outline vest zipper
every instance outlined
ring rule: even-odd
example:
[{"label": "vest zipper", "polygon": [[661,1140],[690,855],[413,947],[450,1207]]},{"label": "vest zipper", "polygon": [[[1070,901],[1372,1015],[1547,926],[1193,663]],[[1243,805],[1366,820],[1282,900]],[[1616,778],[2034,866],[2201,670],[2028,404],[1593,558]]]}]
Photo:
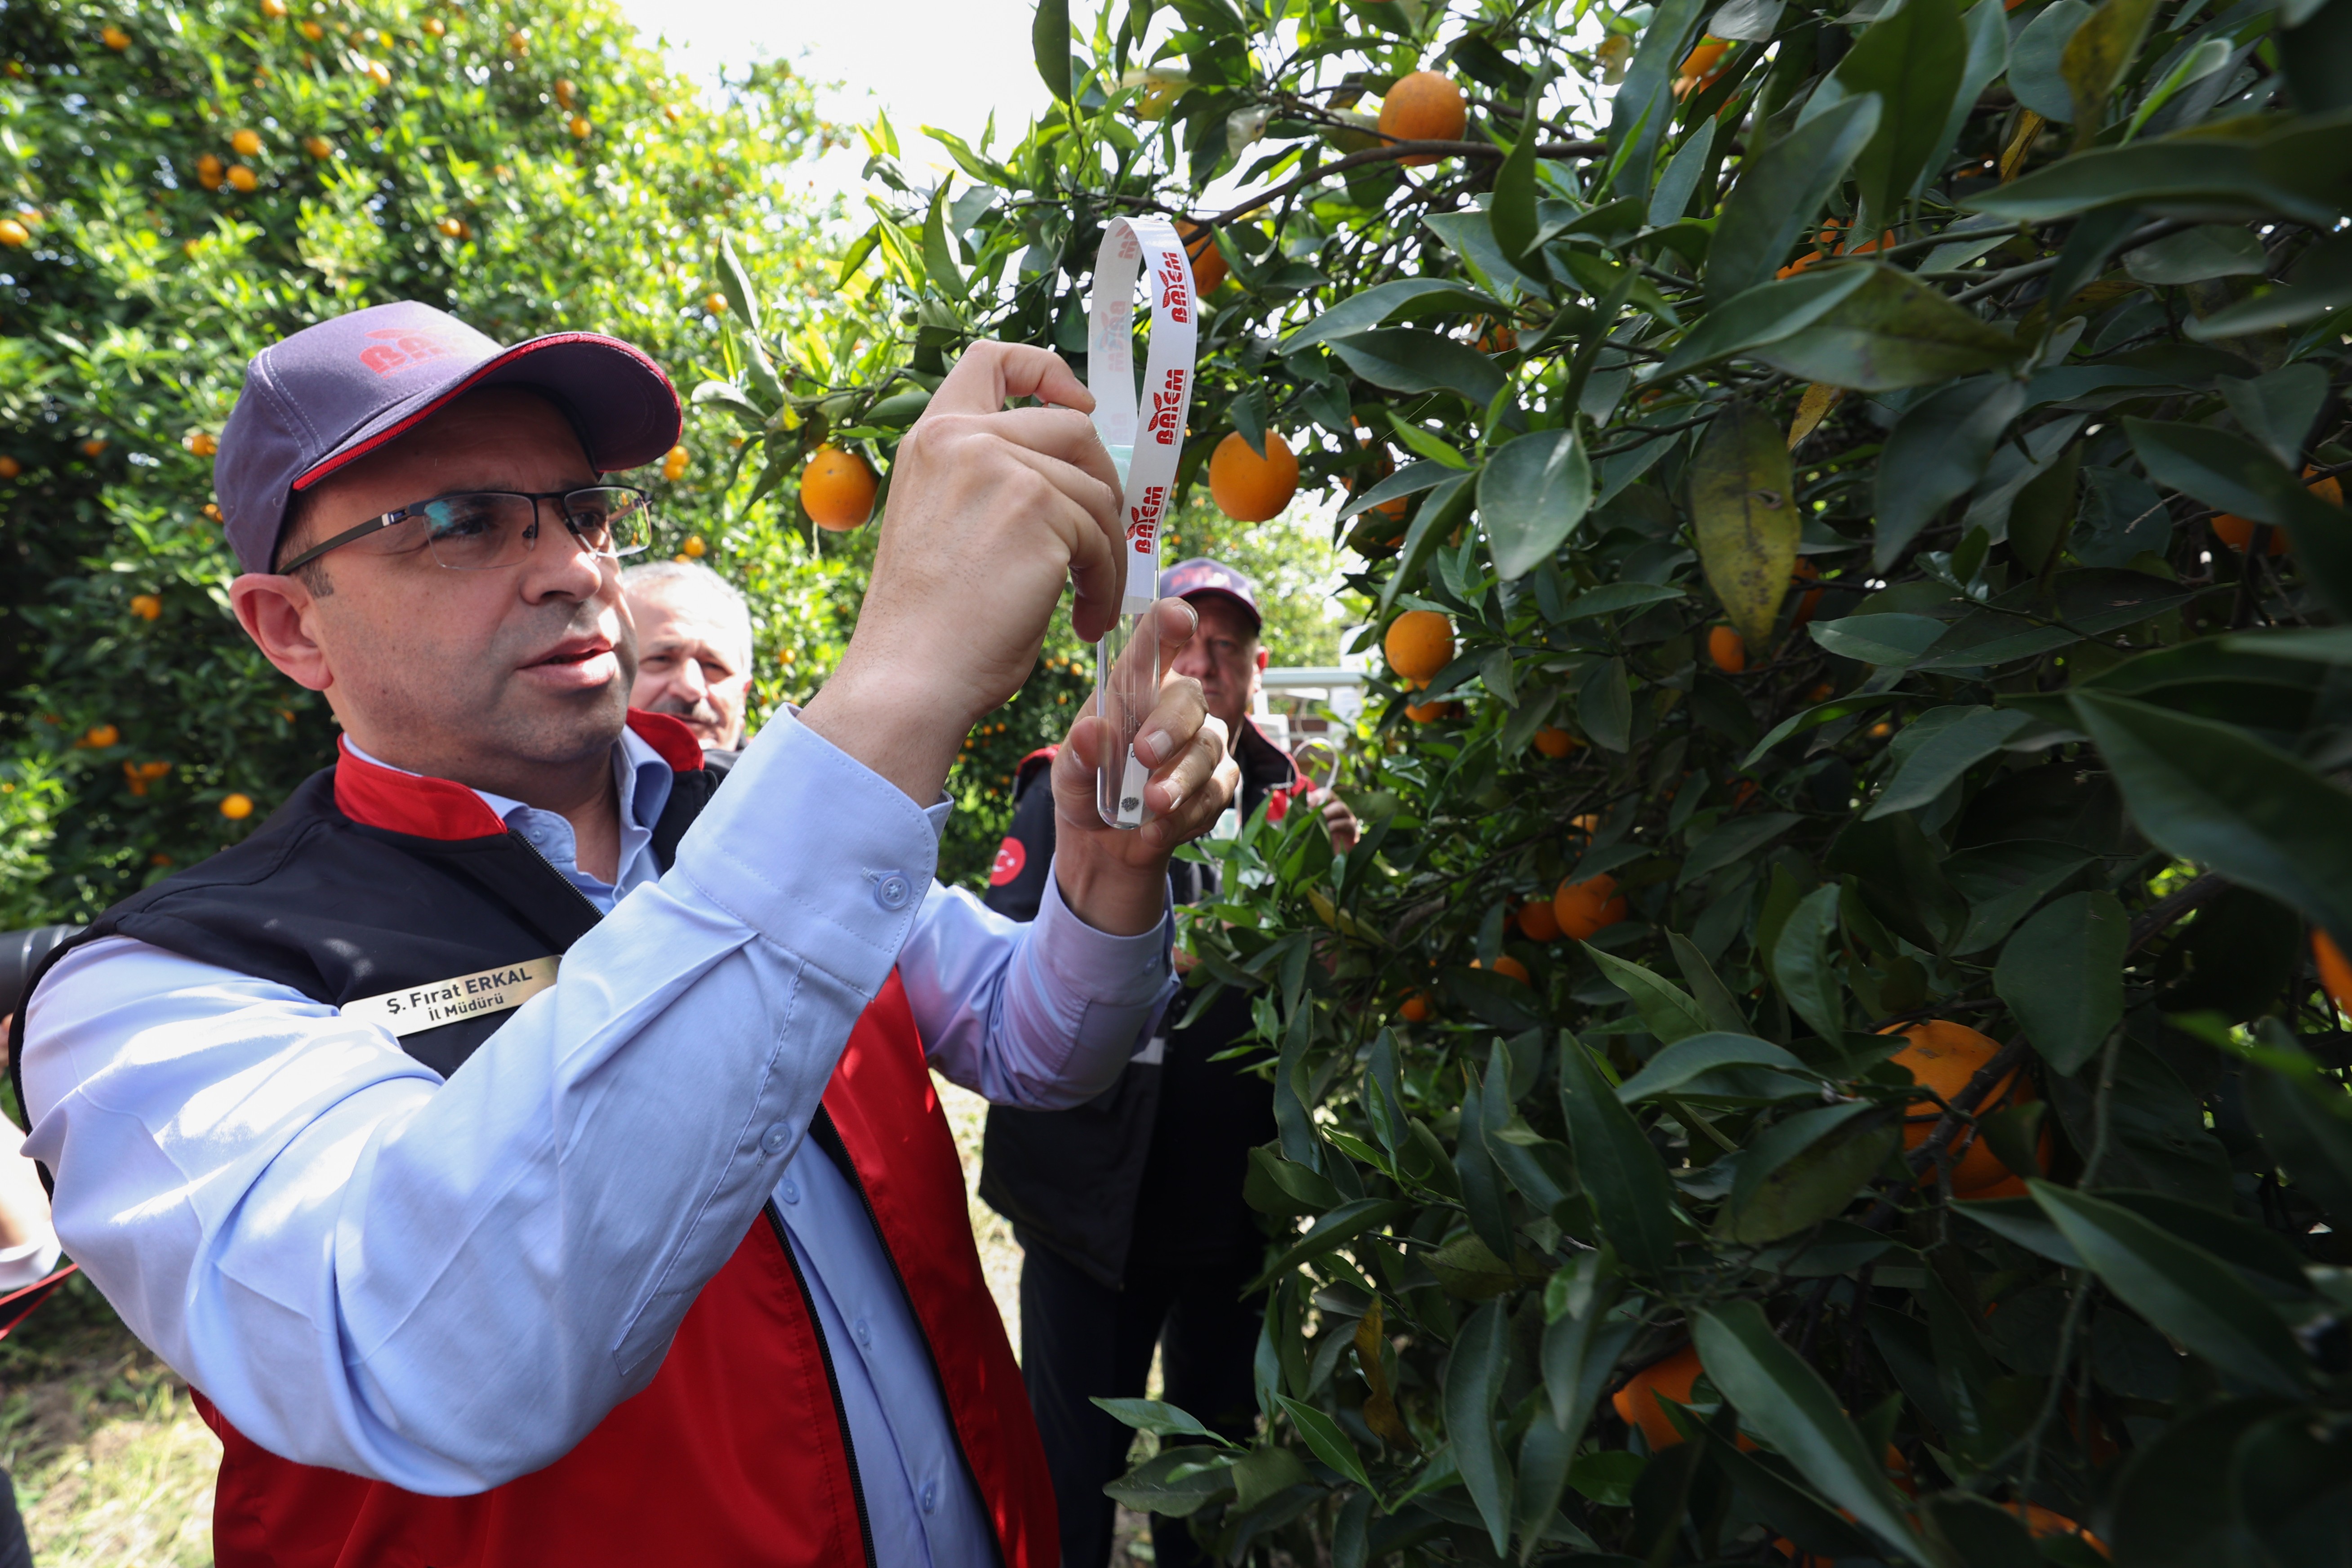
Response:
[{"label": "vest zipper", "polygon": [[[985,1506],[987,1500],[965,1449],[962,1433],[955,1426],[954,1413],[930,1339],[887,1237],[881,1231],[878,1217],[862,1178],[828,1112],[821,1105],[810,1124],[809,1135],[835,1164],[859,1197],[873,1232],[915,1321],[954,1436],[956,1453],[974,1493]],[[992,1521],[988,1534],[1000,1566],[1006,1562],[1003,1547]]]},{"label": "vest zipper", "polygon": [[848,1468],[866,1568],[878,1568],[872,1531],[852,1436],[834,1362],[814,1296],[780,1213],[772,1198],[761,1210],[775,1234],[803,1300],[812,1333],[816,1342],[842,1436],[843,1451]]},{"label": "vest zipper", "polygon": [[529,852],[563,889],[589,910],[594,921],[601,921],[604,912],[554,866],[541,851],[518,830],[509,826],[507,830],[508,838]]}]

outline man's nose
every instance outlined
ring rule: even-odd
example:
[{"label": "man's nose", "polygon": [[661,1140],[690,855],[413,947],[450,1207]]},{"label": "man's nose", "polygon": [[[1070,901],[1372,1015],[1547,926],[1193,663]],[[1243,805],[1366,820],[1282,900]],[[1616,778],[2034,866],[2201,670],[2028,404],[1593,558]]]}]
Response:
[{"label": "man's nose", "polygon": [[524,559],[522,592],[527,601],[536,603],[558,596],[582,601],[596,596],[605,584],[607,563],[618,567],[614,558],[594,553],[569,529],[554,519],[543,519],[535,545]]},{"label": "man's nose", "polygon": [[685,694],[692,696],[698,700],[708,693],[709,684],[698,659],[688,658],[680,659],[673,678],[674,684]]},{"label": "man's nose", "polygon": [[1171,667],[1174,674],[1204,680],[1214,671],[1214,663],[1197,638],[1183,645],[1179,650]]}]

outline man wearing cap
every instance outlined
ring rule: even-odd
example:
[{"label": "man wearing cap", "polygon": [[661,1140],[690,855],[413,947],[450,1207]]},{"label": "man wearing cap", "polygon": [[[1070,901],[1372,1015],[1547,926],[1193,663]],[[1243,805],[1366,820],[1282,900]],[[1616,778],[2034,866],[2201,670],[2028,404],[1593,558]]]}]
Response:
[{"label": "man wearing cap", "polygon": [[[657,367],[618,341],[569,332],[504,349],[425,306],[402,302],[323,322],[258,354],[222,439],[215,485],[245,573],[229,595],[254,643],[290,679],[325,694],[343,729],[339,756],[246,841],[115,906],[45,963],[13,1039],[32,1154],[54,1176],[57,1231],[140,1337],[188,1380],[224,1446],[214,1543],[221,1564],[1053,1564],[1059,1548],[1040,1446],[971,1242],[959,1168],[928,1068],[1009,1102],[1046,1109],[1099,1093],[1167,997],[1167,856],[1224,809],[1234,772],[1195,682],[1171,679],[1139,741],[1160,822],[1131,834],[1101,829],[1092,802],[1100,721],[1080,720],[1053,783],[1064,818],[1043,912],[1024,928],[932,883],[943,781],[969,725],[1019,687],[1068,578],[1080,636],[1099,635],[1120,598],[1115,477],[1070,370],[1044,350],[974,344],[900,447],[860,625],[822,693],[767,726],[724,778],[676,719],[625,710],[635,655],[617,563],[646,540],[644,494],[606,476],[656,458],[677,438],[679,405]],[[1184,642],[1194,614],[1160,605],[1161,637]]]},{"label": "man wearing cap", "polygon": [[637,667],[629,706],[679,718],[707,752],[732,752],[741,746],[752,671],[753,637],[750,608],[740,591],[707,566],[689,561],[661,561],[629,566],[620,576],[636,636]]},{"label": "man wearing cap", "polygon": [[[1233,1062],[1212,1059],[1252,1032],[1248,998],[1227,990],[1189,1027],[1156,1030],[1112,1086],[1082,1106],[1051,1110],[995,1105],[987,1120],[981,1194],[1013,1223],[1025,1253],[1021,1285],[1023,1368],[1059,1498],[1064,1568],[1101,1568],[1112,1550],[1114,1510],[1101,1488],[1124,1471],[1132,1433],[1090,1400],[1142,1395],[1155,1345],[1162,1354],[1165,1398],[1228,1435],[1246,1440],[1255,1416],[1252,1368],[1264,1300],[1244,1293],[1263,1265],[1264,1237],[1241,1194],[1250,1149],[1276,1137],[1270,1084]],[[1319,806],[1337,848],[1352,847],[1358,825],[1344,805],[1311,784],[1248,720],[1267,657],[1255,584],[1230,565],[1199,557],[1163,570],[1158,593],[1192,604],[1200,626],[1174,660],[1174,672],[1199,680],[1209,710],[1231,733],[1242,779],[1239,810],[1280,818],[1297,799]],[[1023,768],[1010,833],[999,849],[986,900],[991,909],[1021,919],[1042,918],[1047,868],[1070,819],[1046,787],[1044,752]],[[1154,1552],[1163,1568],[1205,1563],[1184,1520],[1152,1516]],[[1173,899],[1189,904],[1216,894],[1214,867],[1179,861],[1170,867]]]}]

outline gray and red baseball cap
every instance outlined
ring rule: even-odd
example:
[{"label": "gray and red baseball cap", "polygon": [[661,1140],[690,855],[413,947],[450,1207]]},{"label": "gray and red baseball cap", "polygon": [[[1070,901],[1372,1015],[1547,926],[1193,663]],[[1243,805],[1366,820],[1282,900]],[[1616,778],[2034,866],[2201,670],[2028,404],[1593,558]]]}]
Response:
[{"label": "gray and red baseball cap", "polygon": [[305,329],[260,352],[250,361],[240,396],[222,433],[215,463],[215,489],[231,547],[247,571],[268,572],[291,498],[346,465],[417,426],[466,393],[487,386],[519,385],[541,391],[567,413],[594,468],[605,474],[653,462],[676,444],[683,426],[679,401],[667,375],[647,355],[618,339],[587,332],[555,332],[505,348],[453,317],[423,303],[401,301],[354,311]]},{"label": "gray and red baseball cap", "polygon": [[1195,557],[1163,569],[1159,576],[1158,596],[1192,598],[1202,594],[1220,594],[1238,603],[1247,613],[1254,627],[1262,628],[1263,617],[1254,580],[1230,566],[1207,557]]}]

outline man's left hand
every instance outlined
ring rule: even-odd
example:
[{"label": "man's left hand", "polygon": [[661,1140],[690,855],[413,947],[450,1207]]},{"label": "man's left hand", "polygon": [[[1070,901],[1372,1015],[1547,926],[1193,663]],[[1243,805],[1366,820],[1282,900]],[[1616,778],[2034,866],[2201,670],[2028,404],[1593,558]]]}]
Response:
[{"label": "man's left hand", "polygon": [[[1137,753],[1151,770],[1143,797],[1151,818],[1138,829],[1117,829],[1103,823],[1097,803],[1097,771],[1115,741],[1107,721],[1090,713],[1076,720],[1054,762],[1051,776],[1056,816],[1055,876],[1066,903],[1092,927],[1114,934],[1137,935],[1159,926],[1166,910],[1166,867],[1176,847],[1208,832],[1235,797],[1241,782],[1223,723],[1209,714],[1199,681],[1163,674],[1157,703],[1138,732]],[[1162,672],[1197,627],[1197,616],[1184,601],[1169,598],[1154,605]]]}]

